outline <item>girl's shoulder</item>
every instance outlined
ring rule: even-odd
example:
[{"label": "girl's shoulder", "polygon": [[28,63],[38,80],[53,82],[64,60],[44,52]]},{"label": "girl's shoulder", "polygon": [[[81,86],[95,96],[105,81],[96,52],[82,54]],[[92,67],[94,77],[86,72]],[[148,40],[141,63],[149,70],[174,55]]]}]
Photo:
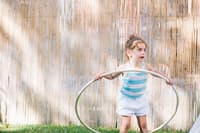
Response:
[{"label": "girl's shoulder", "polygon": [[[127,67],[127,64],[122,64],[118,66],[117,70],[119,71],[127,69],[128,65]],[[122,76],[126,75],[125,74],[125,72],[121,72]]]},{"label": "girl's shoulder", "polygon": [[126,64],[122,64],[120,65],[119,65],[117,69],[120,70],[127,69],[128,65]]},{"label": "girl's shoulder", "polygon": [[155,69],[149,64],[145,64],[146,69],[152,71]]}]

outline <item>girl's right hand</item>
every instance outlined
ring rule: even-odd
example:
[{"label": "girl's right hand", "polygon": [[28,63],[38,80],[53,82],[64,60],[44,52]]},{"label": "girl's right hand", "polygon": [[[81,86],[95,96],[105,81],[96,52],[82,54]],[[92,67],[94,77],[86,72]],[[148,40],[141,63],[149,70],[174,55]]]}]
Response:
[{"label": "girl's right hand", "polygon": [[103,78],[102,75],[105,73],[103,72],[104,73],[99,73],[95,76],[95,80],[99,80]]},{"label": "girl's right hand", "polygon": [[166,81],[167,84],[172,85],[173,85],[173,80],[170,78],[168,78],[168,81]]}]

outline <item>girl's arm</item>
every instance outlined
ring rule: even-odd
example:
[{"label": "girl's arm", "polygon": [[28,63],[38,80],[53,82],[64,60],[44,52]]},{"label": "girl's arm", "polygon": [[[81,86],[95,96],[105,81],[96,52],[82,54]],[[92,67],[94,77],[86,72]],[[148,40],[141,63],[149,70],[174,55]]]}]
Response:
[{"label": "girl's arm", "polygon": [[112,80],[119,76],[119,75],[123,73],[113,73],[109,75],[105,76],[101,76],[106,73],[100,73],[98,74],[97,74],[95,79],[98,80],[104,78],[109,79],[107,80]]},{"label": "girl's arm", "polygon": [[[171,78],[162,72],[159,71],[151,66],[152,65],[147,64],[147,66],[146,64],[147,70],[155,72],[167,78],[168,79],[170,80],[166,82],[167,84],[172,85],[173,85],[173,82]],[[158,76],[152,74],[153,76],[158,77]]]},{"label": "girl's arm", "polygon": [[117,77],[121,74],[123,73],[115,73],[102,77],[110,80],[116,79],[115,78]]},{"label": "girl's arm", "polygon": [[[96,79],[97,80],[104,78],[109,79],[107,80],[112,80],[116,78],[117,77],[123,73],[121,72],[116,72],[118,73],[113,73],[109,75],[105,76],[102,77],[103,74],[105,74],[105,73],[101,73],[97,74]],[[122,65],[118,67],[117,70],[120,70],[124,67]]]}]

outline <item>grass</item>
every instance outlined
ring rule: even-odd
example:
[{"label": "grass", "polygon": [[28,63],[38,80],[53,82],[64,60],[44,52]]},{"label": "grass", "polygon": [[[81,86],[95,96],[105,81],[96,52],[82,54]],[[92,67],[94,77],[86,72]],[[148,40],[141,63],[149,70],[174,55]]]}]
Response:
[{"label": "grass", "polygon": [[[12,126],[6,127],[5,125],[1,125],[3,126],[0,126],[0,133],[91,133],[88,130],[81,126],[77,126],[73,125],[68,126],[50,125],[35,125],[17,126]],[[99,128],[96,129],[102,133],[119,133],[119,130],[117,129]],[[185,133],[187,132],[179,131],[168,130],[170,129],[166,130],[159,131],[156,133]],[[129,131],[129,133],[139,133],[136,131]]]}]

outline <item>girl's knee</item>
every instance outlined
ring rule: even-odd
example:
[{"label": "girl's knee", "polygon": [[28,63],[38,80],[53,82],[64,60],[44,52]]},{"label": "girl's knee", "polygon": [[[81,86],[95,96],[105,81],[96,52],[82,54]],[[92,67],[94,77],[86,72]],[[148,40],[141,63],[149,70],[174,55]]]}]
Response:
[{"label": "girl's knee", "polygon": [[141,126],[141,133],[148,133],[147,125],[143,124]]},{"label": "girl's knee", "polygon": [[141,124],[141,128],[146,129],[147,129],[147,124],[148,123],[144,122],[142,123]]},{"label": "girl's knee", "polygon": [[120,131],[123,133],[129,132],[128,131],[129,129],[131,124],[130,123],[129,121],[125,121],[127,122],[123,122],[121,125]]},{"label": "girl's knee", "polygon": [[146,122],[142,122],[141,124],[140,122],[140,129],[141,133],[148,133],[147,123]]},{"label": "girl's knee", "polygon": [[130,128],[131,122],[131,117],[129,116],[122,116],[122,121],[120,129],[120,133],[127,133],[129,128]]},{"label": "girl's knee", "polygon": [[126,122],[128,123],[123,123],[121,126],[122,129],[127,130],[130,128],[130,123]]}]

